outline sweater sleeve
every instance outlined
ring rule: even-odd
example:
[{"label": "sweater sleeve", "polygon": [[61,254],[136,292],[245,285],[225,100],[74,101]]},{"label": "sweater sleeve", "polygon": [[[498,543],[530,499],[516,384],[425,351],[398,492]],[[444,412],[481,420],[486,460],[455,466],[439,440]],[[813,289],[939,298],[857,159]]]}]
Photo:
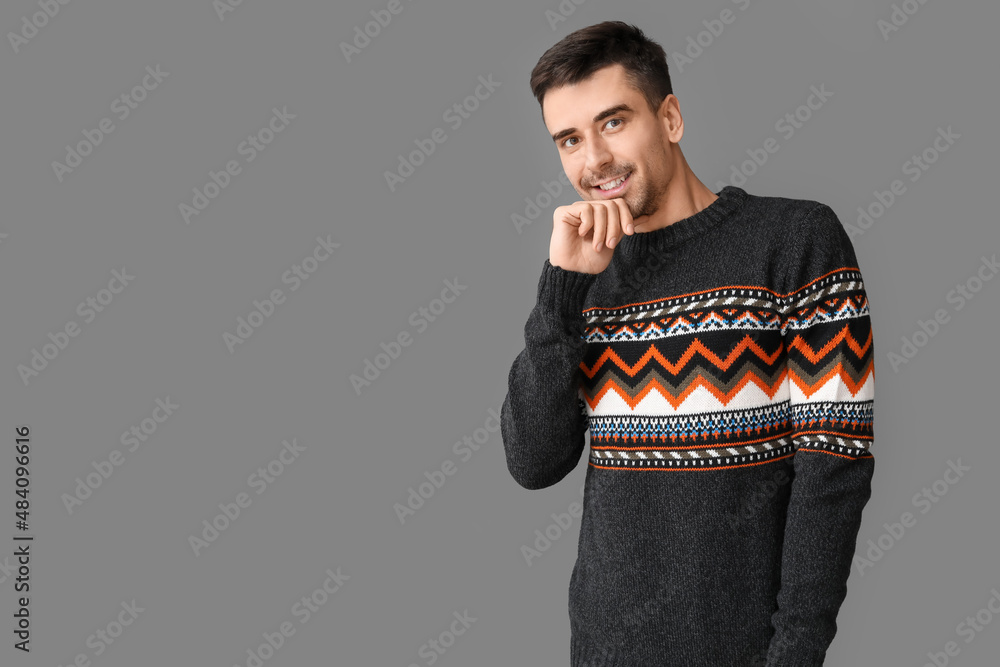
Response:
[{"label": "sweater sleeve", "polygon": [[520,485],[528,489],[541,489],[556,484],[576,466],[584,449],[587,420],[579,397],[580,367],[584,352],[583,333],[586,321],[582,312],[584,300],[597,275],[567,270],[553,265],[546,258],[538,285],[537,299],[524,328],[525,347],[514,360],[508,376],[508,391],[501,408],[501,432],[509,472]]},{"label": "sweater sleeve", "polygon": [[832,208],[818,203],[799,224],[784,250],[784,281],[779,287],[785,296],[783,330],[786,349],[793,446],[793,473],[782,548],[780,588],[771,621],[774,628],[765,663],[767,667],[820,667],[837,630],[836,616],[846,595],[863,509],[871,496],[873,424],[873,342],[868,300],[851,241]]}]

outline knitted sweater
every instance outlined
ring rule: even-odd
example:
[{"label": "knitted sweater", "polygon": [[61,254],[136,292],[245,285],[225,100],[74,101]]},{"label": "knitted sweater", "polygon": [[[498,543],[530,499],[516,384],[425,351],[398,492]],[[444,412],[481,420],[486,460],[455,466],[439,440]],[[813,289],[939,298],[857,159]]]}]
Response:
[{"label": "knitted sweater", "polygon": [[577,559],[568,583],[572,667],[791,667],[821,665],[837,630],[836,617],[845,596],[863,509],[871,495],[873,422],[873,343],[868,300],[851,241],[831,207],[814,201],[752,195],[728,185],[707,208],[666,227],[621,238],[609,266],[600,275],[569,271],[544,261],[535,304],[524,328],[525,347],[513,361],[501,414],[501,430],[509,473],[523,488],[538,489],[557,484],[577,466],[590,436]]}]

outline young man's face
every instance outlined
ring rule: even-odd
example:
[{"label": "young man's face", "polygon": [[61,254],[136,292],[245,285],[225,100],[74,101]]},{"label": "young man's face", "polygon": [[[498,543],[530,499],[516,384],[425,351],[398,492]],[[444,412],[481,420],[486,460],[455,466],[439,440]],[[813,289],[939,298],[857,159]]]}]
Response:
[{"label": "young man's face", "polygon": [[[565,172],[583,200],[623,198],[634,218],[650,215],[656,211],[673,173],[671,165],[671,144],[667,134],[664,116],[652,114],[643,95],[627,83],[624,68],[617,64],[600,69],[589,78],[577,84],[551,89],[543,97],[543,116],[548,131],[552,135]],[[627,174],[627,180],[608,192],[595,187]]]}]

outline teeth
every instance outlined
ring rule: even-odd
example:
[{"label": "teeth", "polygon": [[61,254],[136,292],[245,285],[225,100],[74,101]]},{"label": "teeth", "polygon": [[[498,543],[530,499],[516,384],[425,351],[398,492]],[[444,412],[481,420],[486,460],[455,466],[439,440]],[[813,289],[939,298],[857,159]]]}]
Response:
[{"label": "teeth", "polygon": [[601,185],[597,187],[603,190],[608,190],[613,189],[617,187],[627,178],[628,174],[618,179],[607,184]]}]

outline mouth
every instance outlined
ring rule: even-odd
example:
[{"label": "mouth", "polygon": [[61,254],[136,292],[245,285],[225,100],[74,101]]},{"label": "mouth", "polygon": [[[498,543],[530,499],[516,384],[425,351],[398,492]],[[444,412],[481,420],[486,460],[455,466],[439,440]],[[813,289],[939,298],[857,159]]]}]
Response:
[{"label": "mouth", "polygon": [[[590,189],[603,198],[613,198],[622,193],[628,185],[631,177],[631,172],[628,172],[625,176],[609,182],[603,185],[606,187],[611,184],[617,184],[607,189],[599,186],[595,186]],[[624,177],[624,181],[620,179]]]}]

